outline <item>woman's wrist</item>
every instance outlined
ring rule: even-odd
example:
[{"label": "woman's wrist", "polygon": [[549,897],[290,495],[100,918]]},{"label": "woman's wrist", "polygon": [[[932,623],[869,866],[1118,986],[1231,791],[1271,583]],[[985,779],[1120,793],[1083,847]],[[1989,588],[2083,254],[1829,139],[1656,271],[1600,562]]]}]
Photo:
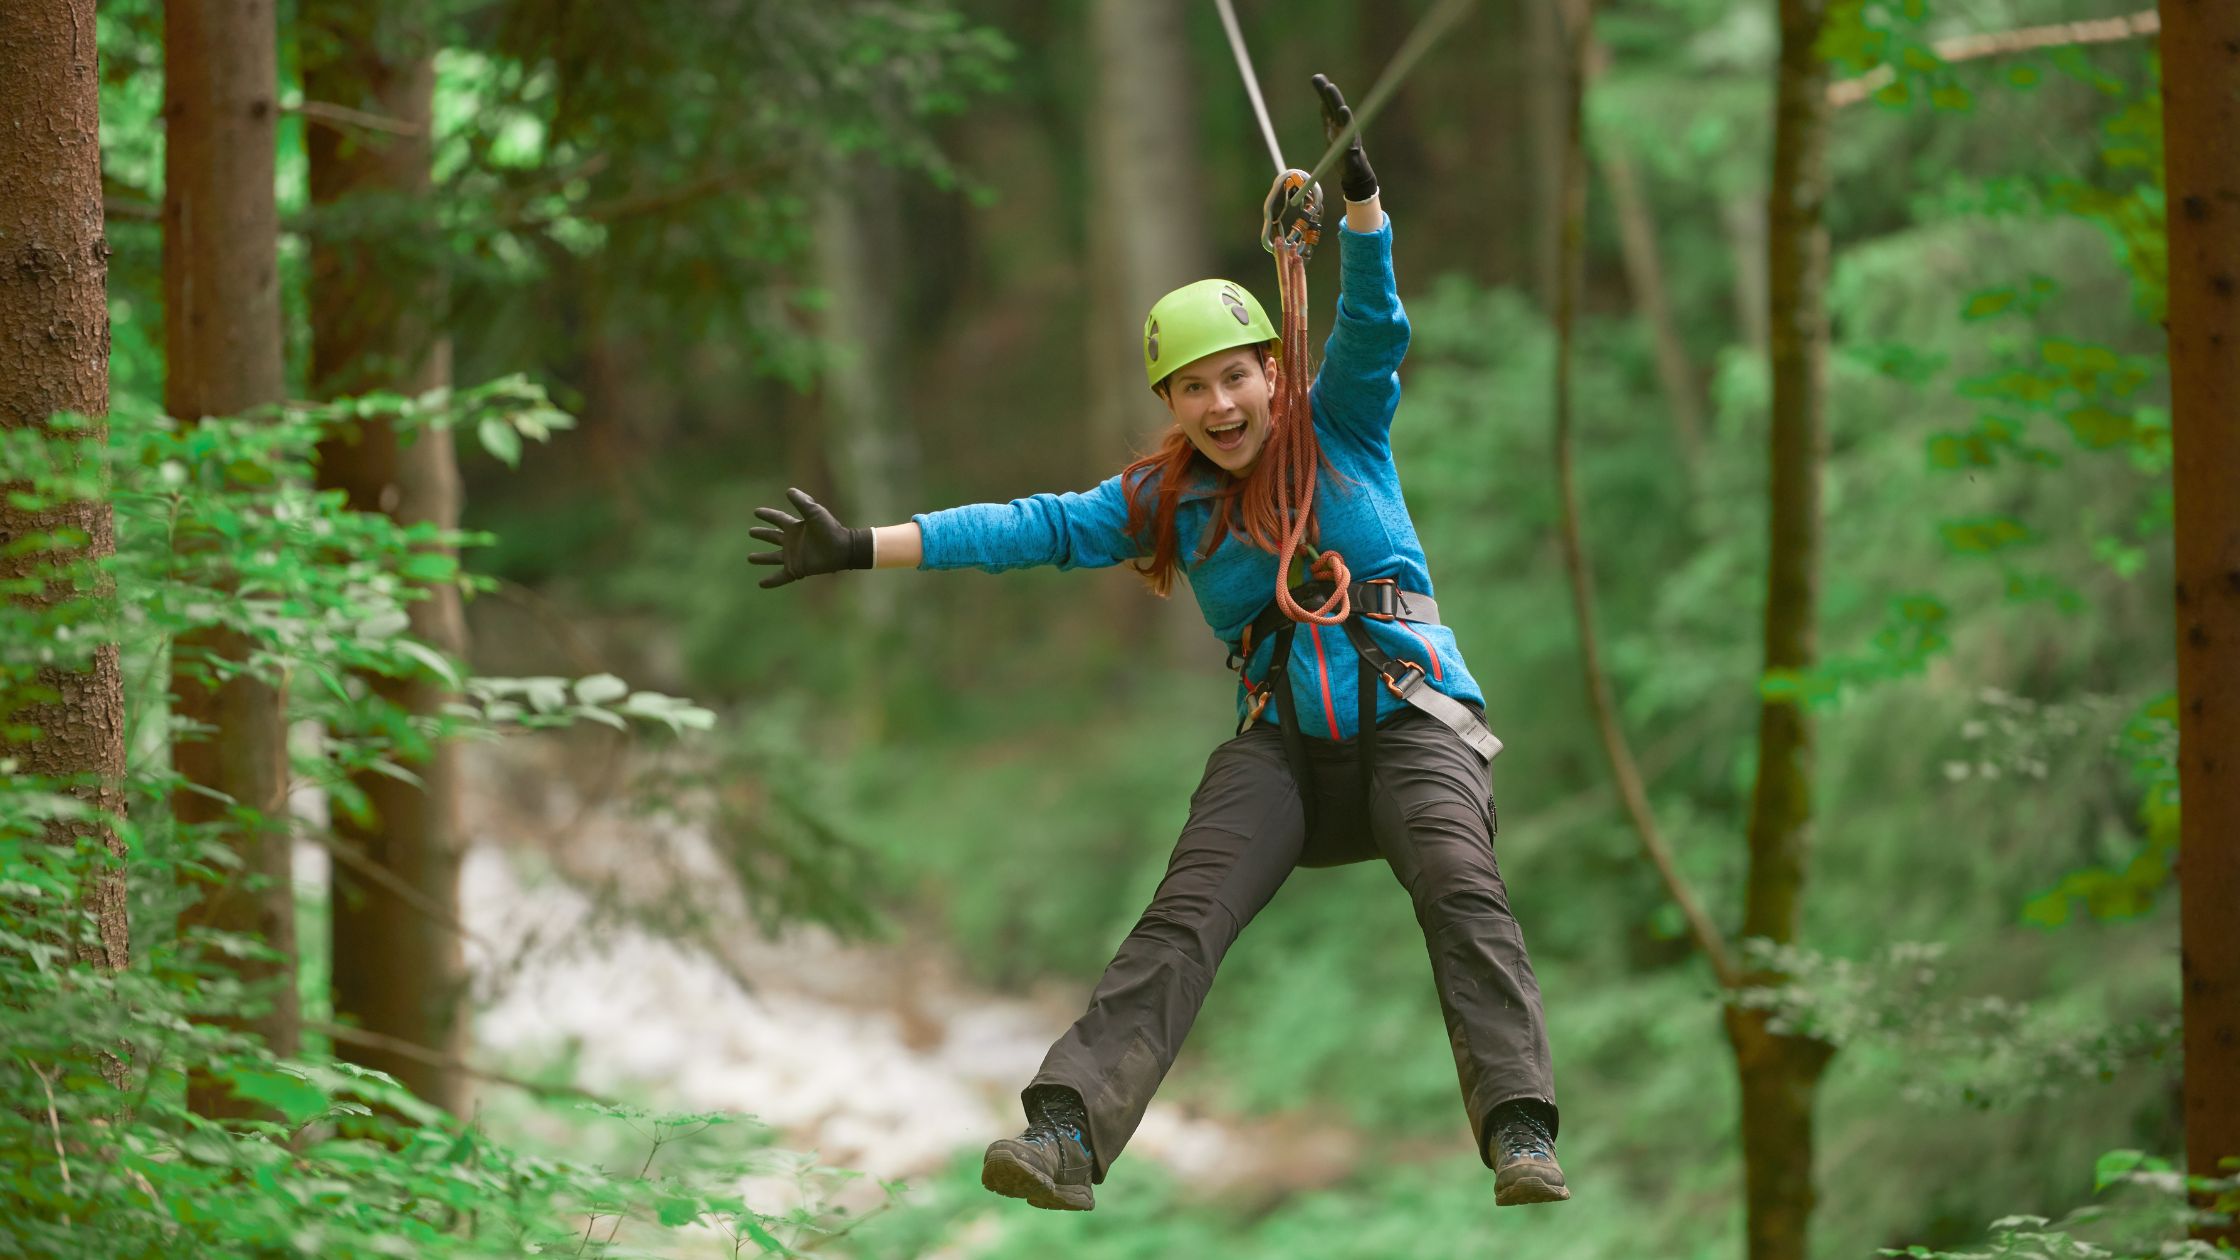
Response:
[{"label": "woman's wrist", "polygon": [[894,568],[917,568],[923,559],[923,540],[921,528],[914,520],[897,525],[877,527],[872,532],[872,567],[877,569]]},{"label": "woman's wrist", "polygon": [[1345,222],[1348,229],[1356,233],[1369,234],[1379,231],[1384,226],[1385,216],[1381,204],[1381,193],[1374,193],[1367,199],[1359,202],[1350,200],[1345,202]]}]

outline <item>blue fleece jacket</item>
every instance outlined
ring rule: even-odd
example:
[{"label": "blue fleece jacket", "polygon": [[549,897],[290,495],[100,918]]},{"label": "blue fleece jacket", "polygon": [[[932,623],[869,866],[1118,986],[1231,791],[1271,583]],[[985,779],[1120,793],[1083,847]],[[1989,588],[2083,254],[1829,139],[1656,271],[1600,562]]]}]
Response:
[{"label": "blue fleece jacket", "polygon": [[[1337,475],[1321,471],[1316,496],[1321,548],[1342,554],[1356,583],[1391,578],[1403,589],[1436,597],[1423,550],[1402,495],[1388,435],[1401,392],[1397,371],[1409,341],[1409,328],[1395,288],[1389,218],[1377,232],[1362,234],[1340,225],[1342,283],[1336,317],[1310,397],[1319,441]],[[979,504],[920,514],[924,569],[978,568],[993,572],[1035,565],[1080,568],[1112,566],[1148,554],[1148,541],[1127,534],[1127,494],[1118,475],[1085,492],[1035,495],[1005,504]],[[1186,574],[1207,624],[1232,652],[1250,623],[1273,598],[1278,560],[1232,533],[1210,556],[1190,564],[1211,520],[1212,505],[1186,491],[1176,512]],[[1303,624],[1294,638],[1291,671],[1302,729],[1311,737],[1350,739],[1358,726],[1358,657],[1342,629]],[[1388,654],[1425,665],[1431,685],[1455,698],[1483,705],[1483,697],[1446,626],[1368,621],[1371,636]],[[1245,672],[1254,682],[1264,679],[1272,652],[1272,641],[1257,645]],[[1380,686],[1379,722],[1408,706]],[[1136,492],[1156,492],[1143,477]],[[1239,684],[1239,714],[1247,699]]]}]

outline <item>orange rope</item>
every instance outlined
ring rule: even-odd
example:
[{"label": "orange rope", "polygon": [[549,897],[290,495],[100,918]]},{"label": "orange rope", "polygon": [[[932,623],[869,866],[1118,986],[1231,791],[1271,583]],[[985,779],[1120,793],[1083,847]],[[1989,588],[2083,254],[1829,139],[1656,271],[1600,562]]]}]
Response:
[{"label": "orange rope", "polygon": [[1282,362],[1277,393],[1271,404],[1272,427],[1287,436],[1275,451],[1277,467],[1266,470],[1275,478],[1278,512],[1290,522],[1276,576],[1276,602],[1292,620],[1330,626],[1344,621],[1350,613],[1350,573],[1341,555],[1325,550],[1312,558],[1311,575],[1334,583],[1334,593],[1316,609],[1307,609],[1293,598],[1288,578],[1294,557],[1305,553],[1305,539],[1312,521],[1317,477],[1317,445],[1312,439],[1312,418],[1309,396],[1312,374],[1309,360],[1305,260],[1296,249],[1280,244],[1276,249],[1282,312]]}]

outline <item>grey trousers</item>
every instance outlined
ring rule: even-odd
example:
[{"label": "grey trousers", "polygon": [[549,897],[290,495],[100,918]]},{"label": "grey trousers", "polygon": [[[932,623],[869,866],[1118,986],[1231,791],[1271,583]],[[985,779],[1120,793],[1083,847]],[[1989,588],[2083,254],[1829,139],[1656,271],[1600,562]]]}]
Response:
[{"label": "grey trousers", "polygon": [[1086,1012],[1053,1046],[1023,1097],[1046,1085],[1069,1086],[1085,1101],[1099,1183],[1132,1134],[1187,1036],[1228,947],[1296,867],[1337,865],[1382,857],[1410,896],[1425,939],[1470,1122],[1483,1159],[1488,1115],[1503,1102],[1533,1098],[1554,1109],[1552,1068],[1540,993],[1493,854],[1492,836],[1497,827],[1488,765],[1453,733],[1428,716],[1410,710],[1379,726],[1366,804],[1352,741],[1307,740],[1317,795],[1318,828],[1307,835],[1300,798],[1276,727],[1259,724],[1213,751],[1162,883],[1092,993]]}]

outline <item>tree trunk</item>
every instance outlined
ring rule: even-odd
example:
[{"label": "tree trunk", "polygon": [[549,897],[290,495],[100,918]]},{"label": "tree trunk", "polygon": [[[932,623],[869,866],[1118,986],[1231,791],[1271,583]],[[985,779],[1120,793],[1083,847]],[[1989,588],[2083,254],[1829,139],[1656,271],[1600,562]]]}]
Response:
[{"label": "tree trunk", "polygon": [[[24,8],[0,24],[0,431],[42,430],[56,413],[75,413],[98,422],[82,434],[96,452],[105,438],[109,329],[104,288],[109,250],[103,233],[94,0]],[[54,699],[0,717],[39,729],[39,739],[0,746],[29,775],[77,781],[71,793],[107,816],[123,814],[124,722],[118,646],[110,642],[97,647],[84,667],[42,668],[34,681]],[[24,581],[47,563],[52,553],[17,553],[17,543],[28,535],[69,528],[86,536],[85,558],[97,560],[114,552],[113,509],[99,498],[39,509],[22,508],[0,493],[0,582]],[[117,970],[129,962],[122,841],[109,826],[83,823],[49,826],[49,838],[64,845],[95,838],[117,861],[83,889],[94,936],[72,942],[80,961]],[[46,605],[71,593],[51,590],[19,600]]]},{"label": "tree trunk", "polygon": [[1528,177],[1532,263],[1528,270],[1533,294],[1544,310],[1553,311],[1560,282],[1560,245],[1563,228],[1562,181],[1566,132],[1565,77],[1569,63],[1564,34],[1564,7],[1572,0],[1525,0],[1523,42],[1528,50],[1523,67],[1524,108],[1522,120],[1530,138],[1531,165]]},{"label": "tree trunk", "polygon": [[[2189,1172],[2220,1176],[2220,1161],[2240,1156],[2240,932],[2231,910],[2240,903],[2240,703],[2240,500],[2231,491],[2240,466],[2240,6],[2172,1],[2161,6],[2169,273],[2168,332],[2172,376],[2181,813],[2180,886],[2185,1129]],[[2199,1230],[2203,1239],[2240,1243],[2240,1225]]]},{"label": "tree trunk", "polygon": [[[1815,52],[1827,0],[1778,0],[1781,35],[1768,232],[1771,380],[1768,589],[1764,617],[1764,672],[1806,670],[1815,663],[1820,527],[1820,483],[1827,442],[1825,422],[1828,324],[1825,300],[1830,245],[1822,217],[1827,188],[1827,66]],[[1805,1260],[1813,1201],[1813,1096],[1832,1049],[1821,1042],[1780,1035],[1768,1029],[1764,1013],[1730,1008],[1726,1016],[1741,1082],[1749,1260]],[[1756,780],[1751,807],[1744,936],[1785,943],[1795,940],[1812,816],[1813,722],[1801,706],[1789,698],[1770,697],[1761,704]],[[1749,975],[1754,984],[1778,984],[1784,977],[1761,970]]]},{"label": "tree trunk", "polygon": [[[839,483],[844,518],[867,526],[903,521],[915,499],[917,451],[903,400],[906,345],[896,313],[904,298],[896,282],[902,271],[898,178],[895,173],[865,158],[838,164],[824,179],[816,225],[816,256],[827,299],[821,336],[827,357],[821,392],[828,461]],[[857,718],[859,738],[876,743],[885,727],[887,686],[890,663],[903,658],[901,628],[905,607],[895,582],[871,581],[854,584],[850,593],[863,633],[850,639],[858,658],[850,672],[853,697],[847,710]]]},{"label": "tree trunk", "polygon": [[[1180,0],[1094,0],[1089,15],[1095,77],[1089,118],[1089,242],[1088,401],[1091,423],[1087,480],[1113,474],[1163,430],[1168,420],[1142,377],[1142,333],[1145,315],[1160,295],[1209,273],[1209,249],[1201,231],[1205,218],[1194,178],[1199,124]],[[1110,623],[1123,638],[1139,642],[1154,632],[1170,660],[1189,660],[1203,634],[1195,617],[1179,603],[1146,601],[1136,582],[1107,582]]]},{"label": "tree trunk", "polygon": [[1723,204],[1721,215],[1733,261],[1733,298],[1736,327],[1746,347],[1756,354],[1768,353],[1770,336],[1767,324],[1766,300],[1769,286],[1766,271],[1767,253],[1765,203],[1757,197],[1740,197]]},{"label": "tree trunk", "polygon": [[[413,395],[449,382],[448,348],[439,325],[445,290],[432,232],[418,229],[417,204],[428,196],[434,78],[432,20],[422,4],[327,0],[306,10],[303,65],[306,98],[388,118],[411,131],[402,134],[320,126],[307,135],[311,200],[321,212],[349,203],[361,228],[346,236],[333,220],[311,249],[313,391],[322,399],[384,389]],[[458,761],[455,748],[441,743],[400,760],[420,778],[418,786],[377,772],[354,777],[372,811],[362,822],[332,810],[334,835],[420,896],[415,906],[390,885],[335,865],[331,917],[332,992],[336,1019],[391,1041],[436,1052],[419,1057],[381,1048],[356,1047],[351,1057],[394,1076],[426,1101],[464,1115],[467,1082],[451,1065],[464,1059],[466,975],[461,942],[451,926],[420,907],[456,908],[459,882]],[[319,484],[343,490],[352,509],[387,513],[401,523],[457,528],[461,484],[450,433],[427,431],[401,439],[385,419],[369,418],[319,452]],[[459,593],[445,585],[410,607],[410,634],[455,659],[465,654],[466,637]],[[412,716],[436,715],[451,697],[423,676],[408,680],[365,676],[372,693]]]},{"label": "tree trunk", "polygon": [[[284,398],[275,205],[276,27],[271,0],[172,0],[164,6],[166,163],[163,214],[167,411],[185,421],[244,412]],[[298,1031],[290,844],[286,826],[284,718],[279,690],[245,675],[214,685],[211,659],[244,660],[249,644],[227,631],[184,634],[174,646],[174,716],[215,729],[209,735],[174,742],[173,765],[191,786],[173,797],[178,825],[219,830],[241,861],[234,879],[201,889],[185,925],[259,936],[290,963],[234,963],[243,979],[269,989],[270,1011],[237,1022],[284,1055],[296,1051]],[[217,1083],[200,1077],[190,1084],[190,1105],[207,1116],[248,1113]],[[234,810],[250,811],[251,823],[239,823]],[[181,540],[188,547],[215,545],[209,540]]]},{"label": "tree trunk", "polygon": [[1659,382],[1667,404],[1680,454],[1692,478],[1700,475],[1704,445],[1702,408],[1696,375],[1667,296],[1655,218],[1630,159],[1614,144],[1602,145],[1600,164],[1618,222],[1626,273],[1638,312],[1651,334]]},{"label": "tree trunk", "polygon": [[1588,704],[1621,802],[1648,857],[1685,920],[1691,938],[1723,989],[1737,988],[1741,978],[1726,941],[1683,876],[1653,813],[1643,776],[1620,724],[1617,704],[1602,660],[1593,593],[1592,572],[1577,489],[1573,440],[1575,332],[1582,287],[1588,176],[1584,96],[1600,46],[1593,36],[1593,13],[1590,1],[1576,5],[1577,25],[1571,36],[1568,57],[1572,70],[1566,108],[1566,146],[1560,186],[1563,220],[1553,318],[1556,344],[1552,413],[1559,510],[1559,540],[1577,628],[1580,661]]}]

